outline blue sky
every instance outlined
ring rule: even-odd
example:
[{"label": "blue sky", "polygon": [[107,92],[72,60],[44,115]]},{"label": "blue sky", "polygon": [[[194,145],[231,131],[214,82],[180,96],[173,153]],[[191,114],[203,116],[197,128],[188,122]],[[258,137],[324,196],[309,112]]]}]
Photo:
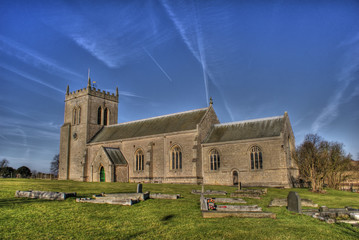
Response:
[{"label": "blue sky", "polygon": [[60,128],[63,123],[64,99],[67,84],[72,91],[85,87],[87,82],[88,67],[98,88],[113,92],[119,86],[119,122],[123,122],[194,109],[206,107],[211,96],[214,101],[214,108],[221,122],[227,122],[281,115],[288,111],[296,138],[296,143],[300,144],[307,133],[317,133],[328,140],[343,142],[345,150],[356,158],[359,152],[359,1],[179,1],[159,0],[150,1],[1,1],[0,13],[0,159],[7,158],[12,167],[27,166],[35,170],[48,172],[53,156],[59,152],[59,138]]}]

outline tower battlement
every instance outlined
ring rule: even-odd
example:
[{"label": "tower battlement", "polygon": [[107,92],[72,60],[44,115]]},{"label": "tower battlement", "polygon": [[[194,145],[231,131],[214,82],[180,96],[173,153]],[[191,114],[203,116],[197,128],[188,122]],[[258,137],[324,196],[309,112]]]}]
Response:
[{"label": "tower battlement", "polygon": [[97,89],[88,85],[87,88],[83,88],[72,92],[69,91],[69,87],[68,85],[65,97],[65,101],[66,101],[83,96],[88,95],[89,95],[101,98],[112,101],[118,102],[118,90],[116,87],[116,94],[114,93],[106,92],[105,90],[101,91],[101,89]]}]

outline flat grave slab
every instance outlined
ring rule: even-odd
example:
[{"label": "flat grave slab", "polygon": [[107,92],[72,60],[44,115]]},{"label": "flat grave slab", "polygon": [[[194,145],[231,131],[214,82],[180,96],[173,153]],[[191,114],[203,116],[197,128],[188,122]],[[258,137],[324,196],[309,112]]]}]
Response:
[{"label": "flat grave slab", "polygon": [[57,192],[41,191],[21,191],[19,190],[15,192],[15,197],[21,197],[37,199],[56,200],[64,200],[67,198],[72,197],[76,197],[76,192],[72,193]]}]

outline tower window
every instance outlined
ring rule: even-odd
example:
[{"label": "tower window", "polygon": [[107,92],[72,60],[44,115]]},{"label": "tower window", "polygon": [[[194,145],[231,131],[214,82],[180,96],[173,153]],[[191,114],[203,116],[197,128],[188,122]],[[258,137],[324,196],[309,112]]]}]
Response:
[{"label": "tower window", "polygon": [[77,124],[80,124],[81,122],[81,107],[78,107],[78,120]]},{"label": "tower window", "polygon": [[259,169],[263,169],[262,153],[260,148],[257,146],[253,146],[251,149],[250,155],[251,163],[251,168],[252,170]]},{"label": "tower window", "polygon": [[109,109],[105,108],[104,113],[104,120],[103,124],[106,125],[108,125],[108,110]]},{"label": "tower window", "polygon": [[102,109],[100,106],[98,109],[98,115],[97,124],[101,125],[99,124],[101,124],[102,116]]},{"label": "tower window", "polygon": [[75,107],[73,110],[73,124],[74,126],[77,122],[76,123],[77,115],[77,111]]}]

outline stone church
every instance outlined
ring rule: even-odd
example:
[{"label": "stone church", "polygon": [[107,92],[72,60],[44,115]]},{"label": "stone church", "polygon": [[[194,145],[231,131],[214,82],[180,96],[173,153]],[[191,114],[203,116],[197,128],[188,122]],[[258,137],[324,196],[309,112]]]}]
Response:
[{"label": "stone church", "polygon": [[118,112],[118,88],[115,94],[99,90],[92,86],[89,79],[87,87],[73,92],[67,87],[65,99],[64,124],[61,128],[60,139],[60,150],[59,179],[93,182],[134,182],[207,184],[220,185],[236,185],[240,182],[244,186],[291,187],[292,180],[298,176],[298,169],[291,156],[295,146],[295,141],[290,121],[287,112],[280,116],[220,124],[211,102],[208,107],[194,110],[117,124]]}]

